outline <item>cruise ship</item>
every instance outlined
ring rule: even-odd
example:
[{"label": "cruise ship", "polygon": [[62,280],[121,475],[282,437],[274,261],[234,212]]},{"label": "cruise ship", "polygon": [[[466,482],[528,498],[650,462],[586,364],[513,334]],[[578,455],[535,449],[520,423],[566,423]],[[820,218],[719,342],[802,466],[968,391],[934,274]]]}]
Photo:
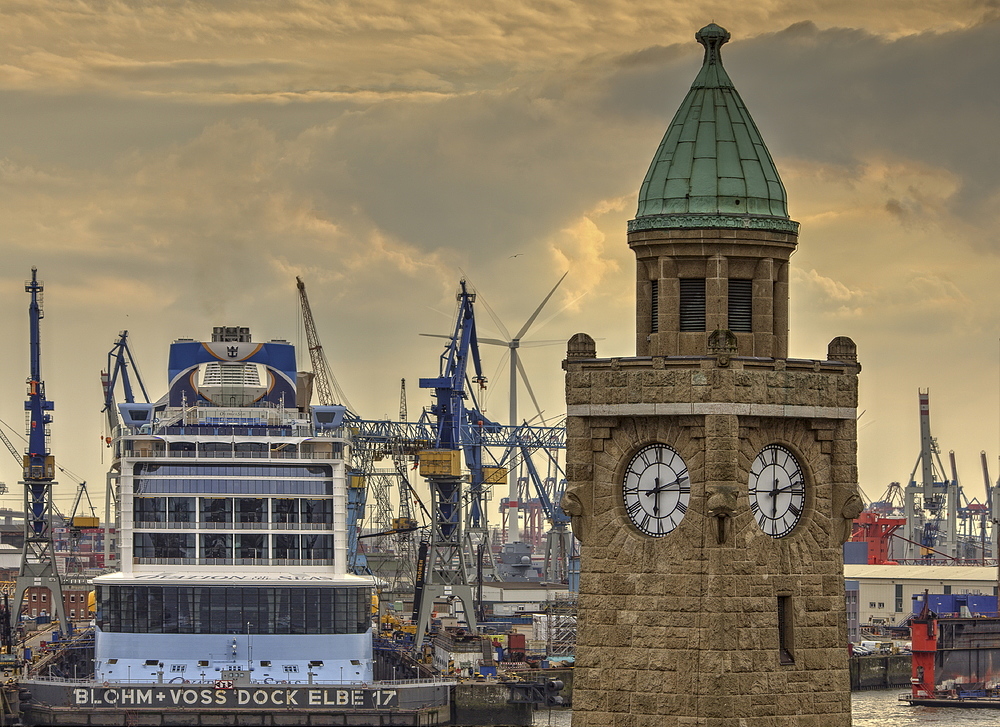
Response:
[{"label": "cruise ship", "polygon": [[222,677],[257,684],[367,684],[373,681],[372,618],[373,578],[349,573],[347,558],[347,508],[350,444],[343,406],[309,406],[309,378],[297,373],[294,345],[280,339],[255,344],[247,327],[217,327],[210,341],[176,340],[169,349],[169,391],[156,403],[119,403],[120,425],[112,436],[113,463],[110,475],[119,515],[121,571],[96,577],[95,679],[96,683],[217,683]]}]

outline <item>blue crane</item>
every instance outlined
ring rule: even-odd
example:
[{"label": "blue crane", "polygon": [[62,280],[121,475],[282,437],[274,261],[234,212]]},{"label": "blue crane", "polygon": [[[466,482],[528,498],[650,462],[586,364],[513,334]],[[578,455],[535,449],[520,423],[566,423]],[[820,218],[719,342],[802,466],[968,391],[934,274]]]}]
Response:
[{"label": "blue crane", "polygon": [[[460,280],[459,309],[454,332],[440,358],[440,375],[434,378],[420,378],[419,387],[433,389],[434,404],[429,410],[436,418],[435,450],[464,451],[466,465],[471,472],[470,493],[470,524],[477,528],[483,524],[483,470],[481,445],[467,435],[469,427],[487,431],[495,430],[497,426],[480,412],[473,393],[467,391],[466,382],[478,385],[480,389],[485,387],[486,379],[482,372],[473,305],[476,293],[468,292],[465,279]],[[441,524],[449,533],[458,527],[457,492],[448,494],[456,503],[454,510],[449,506],[445,516],[449,522]],[[469,379],[467,367],[471,358],[475,375]],[[474,405],[473,409],[467,409],[465,403],[470,397]]]},{"label": "blue crane", "polygon": [[[419,452],[421,476],[428,480],[432,494],[431,535],[421,546],[415,586],[414,616],[417,626],[415,645],[419,647],[436,597],[456,597],[461,600],[472,631],[476,628],[466,557],[475,550],[471,541],[477,529],[486,538],[485,498],[498,470],[505,475],[508,460],[537,449],[561,449],[565,447],[565,427],[502,426],[488,419],[479,409],[475,389],[485,387],[486,379],[482,371],[474,310],[475,295],[462,279],[457,297],[458,311],[453,331],[440,357],[438,376],[419,379],[419,387],[433,391],[433,404],[417,422],[353,420],[351,426],[357,429],[352,442],[355,452],[366,462],[376,455],[402,451]],[[505,455],[488,467],[483,464],[492,447],[503,448]],[[463,505],[467,505],[466,532],[462,534]],[[469,482],[462,478],[462,454]]]},{"label": "blue crane", "polygon": [[15,614],[20,610],[25,591],[32,586],[47,587],[51,594],[51,607],[65,634],[68,626],[62,594],[62,586],[56,565],[52,527],[52,491],[55,475],[55,461],[48,449],[48,426],[51,422],[54,403],[46,398],[41,372],[40,322],[43,317],[42,302],[43,285],[37,278],[37,269],[33,267],[31,280],[26,282],[25,291],[31,295],[29,310],[29,336],[30,374],[28,380],[28,398],[25,403],[29,421],[28,450],[24,457],[25,513],[24,541],[21,564],[15,586],[14,601]]},{"label": "blue crane", "polygon": [[551,582],[569,582],[569,559],[572,554],[574,543],[572,533],[569,528],[570,516],[564,512],[559,504],[565,488],[565,476],[559,467],[558,463],[546,449],[560,477],[554,479],[551,495],[539,474],[531,457],[531,451],[526,443],[519,441],[518,446],[522,459],[546,517],[552,526],[546,537],[545,567],[544,578]]},{"label": "blue crane", "polygon": [[[472,384],[485,389],[486,379],[482,371],[473,305],[477,294],[467,291],[466,280],[460,281],[459,310],[454,331],[441,357],[439,377],[419,379],[419,387],[434,389],[435,404],[429,410],[436,418],[436,447],[440,449],[462,450],[470,476],[468,496],[469,504],[468,524],[475,529],[485,528],[486,520],[484,515],[485,481],[483,447],[489,439],[495,440],[505,428],[487,418],[480,410]],[[470,358],[475,372],[471,378],[468,373]],[[465,405],[471,399],[471,408]]]},{"label": "blue crane", "polygon": [[[473,308],[475,294],[467,291],[466,282],[462,279],[458,296],[459,308],[454,332],[441,356],[438,377],[419,379],[419,387],[433,390],[434,403],[429,411],[437,418],[432,448],[421,452],[421,473],[430,483],[432,499],[432,533],[426,547],[422,546],[414,607],[417,623],[415,646],[419,646],[428,625],[435,597],[458,597],[462,602],[470,630],[477,631],[473,596],[463,554],[462,527],[462,488],[460,453],[463,448],[463,426],[467,420],[466,399],[470,397],[466,390],[468,364],[471,357],[475,374],[469,381],[482,387],[487,382],[482,373]],[[466,465],[474,472],[478,471],[479,487],[482,483],[481,447],[466,447]],[[474,496],[471,507],[481,515],[481,504]]]},{"label": "blue crane", "polygon": [[473,306],[475,295],[466,289],[466,282],[463,278],[460,282],[459,309],[454,332],[440,358],[440,372],[438,378],[420,378],[419,387],[432,389],[436,403],[431,407],[431,413],[437,417],[437,447],[444,449],[458,449],[462,442],[461,428],[465,414],[466,384],[468,362],[470,355],[476,372],[472,382],[484,388],[486,380],[482,373]]}]

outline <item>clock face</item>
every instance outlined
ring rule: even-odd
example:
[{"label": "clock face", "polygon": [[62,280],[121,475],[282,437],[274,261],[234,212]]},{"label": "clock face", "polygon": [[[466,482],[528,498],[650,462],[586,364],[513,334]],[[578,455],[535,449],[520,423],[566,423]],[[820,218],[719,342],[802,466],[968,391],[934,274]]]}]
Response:
[{"label": "clock face", "polygon": [[751,511],[758,525],[764,533],[774,538],[780,538],[790,534],[799,521],[805,507],[805,482],[802,470],[795,456],[787,449],[779,445],[773,444],[763,448],[755,459],[751,467],[748,484],[748,493]]},{"label": "clock face", "polygon": [[632,523],[642,532],[653,537],[662,537],[674,530],[680,523],[688,508],[691,490],[687,467],[683,459],[672,447],[662,444],[653,444],[640,449],[630,461],[623,478],[623,493],[626,512]]}]

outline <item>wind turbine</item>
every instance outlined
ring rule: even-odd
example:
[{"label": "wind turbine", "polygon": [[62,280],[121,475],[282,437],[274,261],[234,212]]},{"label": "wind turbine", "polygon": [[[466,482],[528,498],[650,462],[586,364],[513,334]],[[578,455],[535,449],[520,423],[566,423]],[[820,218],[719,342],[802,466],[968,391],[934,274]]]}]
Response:
[{"label": "wind turbine", "polygon": [[537,411],[541,414],[539,406],[518,353],[520,348],[564,343],[560,340],[534,341],[526,342],[522,340],[544,307],[568,274],[568,270],[540,303],[515,336],[511,337],[507,329],[485,301],[480,299],[494,323],[500,331],[504,339],[479,338],[479,343],[506,347],[510,356],[509,369],[509,423],[513,428],[519,424],[517,413],[517,379],[519,374]]},{"label": "wind turbine", "polygon": [[[518,352],[521,347],[551,345],[562,341],[544,341],[522,342],[523,338],[527,333],[544,307],[568,274],[568,270],[540,303],[515,336],[511,337],[507,329],[486,303],[481,300],[493,321],[503,335],[503,339],[478,338],[479,343],[507,347],[510,356],[509,387],[509,423],[512,428],[517,427],[519,423],[517,412],[517,379],[519,374],[540,418],[541,411],[519,356]],[[518,517],[519,509],[517,477],[511,476],[509,481],[508,504],[508,530],[507,543],[519,542],[520,537]]]}]

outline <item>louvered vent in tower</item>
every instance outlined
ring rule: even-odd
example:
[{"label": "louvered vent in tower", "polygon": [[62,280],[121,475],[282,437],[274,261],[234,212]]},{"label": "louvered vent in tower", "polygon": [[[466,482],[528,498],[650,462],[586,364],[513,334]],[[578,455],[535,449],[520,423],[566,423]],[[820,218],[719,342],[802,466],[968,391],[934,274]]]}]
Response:
[{"label": "louvered vent in tower", "polygon": [[658,280],[655,279],[651,281],[651,332],[654,333],[658,332],[659,306],[659,291]]},{"label": "louvered vent in tower", "polygon": [[679,279],[680,287],[680,303],[679,307],[681,332],[704,332],[706,328],[706,302],[705,279]]},{"label": "louvered vent in tower", "polygon": [[730,279],[728,283],[728,329],[734,332],[752,332],[752,280]]}]

